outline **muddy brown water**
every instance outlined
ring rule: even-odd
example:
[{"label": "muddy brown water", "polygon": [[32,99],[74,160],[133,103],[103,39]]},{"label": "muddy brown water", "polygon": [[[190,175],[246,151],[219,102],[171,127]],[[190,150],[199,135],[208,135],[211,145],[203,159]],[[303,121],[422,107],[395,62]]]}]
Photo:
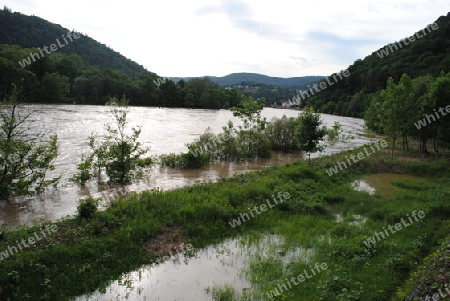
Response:
[{"label": "muddy brown water", "polygon": [[[6,224],[9,230],[22,225],[45,220],[54,221],[62,217],[74,215],[76,211],[77,200],[89,195],[106,198],[116,193],[117,188],[98,187],[94,182],[82,190],[68,181],[76,170],[76,164],[82,154],[88,152],[87,137],[92,133],[100,137],[105,134],[104,125],[112,121],[108,106],[62,105],[31,105],[26,107],[34,112],[34,129],[44,130],[48,133],[56,133],[59,138],[59,155],[55,162],[56,168],[49,176],[61,176],[60,188],[47,191],[41,195],[32,197],[18,197],[8,200],[0,200],[0,224]],[[239,123],[229,110],[203,110],[131,107],[128,119],[130,126],[141,126],[142,130],[140,140],[145,146],[150,148],[149,155],[156,156],[163,154],[183,152],[187,151],[186,144],[197,138],[209,127],[217,134],[231,119],[235,124]],[[215,181],[222,177],[227,177],[237,174],[270,166],[280,165],[295,161],[305,156],[301,154],[291,154],[275,153],[271,159],[246,160],[226,163],[211,163],[201,169],[191,170],[180,170],[155,166],[147,171],[143,180],[123,188],[125,192],[158,189],[167,190],[197,183]],[[321,114],[326,126],[331,126],[336,121],[342,125],[345,132],[355,138],[333,143],[329,143],[324,152],[313,156],[322,156],[353,148],[374,140],[365,136],[363,120],[359,119]],[[265,108],[261,114],[268,119],[285,116],[296,117],[300,111]]]}]

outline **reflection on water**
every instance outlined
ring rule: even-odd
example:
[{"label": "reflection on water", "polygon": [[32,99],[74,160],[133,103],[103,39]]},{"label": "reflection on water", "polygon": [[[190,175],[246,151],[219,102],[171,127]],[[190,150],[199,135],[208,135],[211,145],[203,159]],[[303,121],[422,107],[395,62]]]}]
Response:
[{"label": "reflection on water", "polygon": [[229,239],[218,245],[213,245],[198,251],[194,257],[186,257],[180,253],[176,259],[157,265],[147,265],[134,272],[129,273],[106,288],[106,293],[96,292],[90,296],[86,295],[78,297],[75,301],[90,300],[107,301],[114,300],[140,300],[144,301],[157,300],[202,301],[211,300],[211,296],[207,292],[206,288],[221,287],[227,284],[232,286],[238,292],[251,289],[251,285],[246,277],[245,272],[251,261],[257,258],[263,259],[267,258],[280,259],[286,265],[293,260],[308,262],[314,253],[314,249],[306,249],[300,248],[293,250],[285,248],[285,241],[283,237],[276,235],[266,235],[258,239],[249,239],[243,238]]},{"label": "reflection on water", "polygon": [[375,188],[371,187],[368,183],[363,180],[357,180],[352,183],[353,190],[354,189],[357,191],[367,192],[369,195],[373,195],[375,192]]},{"label": "reflection on water", "polygon": [[[87,185],[83,190],[67,181],[76,170],[76,164],[82,154],[87,151],[87,137],[92,133],[101,136],[105,134],[104,125],[111,120],[106,106],[63,105],[34,105],[29,107],[35,111],[36,129],[44,128],[49,133],[57,133],[59,140],[59,155],[55,163],[57,169],[48,176],[62,176],[62,188],[49,191],[37,197],[17,197],[9,203],[0,199],[0,224],[6,223],[10,229],[32,221],[48,220],[52,221],[76,213],[77,200],[90,194],[95,197],[102,197],[115,194],[115,189],[108,187],[99,187],[95,184]],[[236,124],[240,122],[227,110],[161,109],[157,108],[131,107],[129,115],[130,126],[142,126],[140,141],[150,149],[150,154],[155,157],[162,154],[187,152],[186,144],[197,138],[209,127],[217,134],[230,119]],[[285,164],[303,158],[302,154],[292,154],[274,153],[273,158],[226,163],[212,163],[198,170],[178,170],[169,168],[153,167],[141,182],[125,187],[125,191],[139,191],[158,188],[164,190],[202,182],[216,181],[220,178],[266,167]],[[339,122],[345,132],[355,137],[344,142],[329,143],[324,152],[313,156],[325,155],[353,148],[374,140],[364,136],[363,120],[322,114],[326,126],[332,126],[335,121]],[[261,114],[269,120],[284,115],[295,118],[300,111],[265,108]]]},{"label": "reflection on water", "polygon": [[[349,219],[348,217],[348,224],[351,225],[360,227],[361,226],[367,222],[368,218],[364,216],[360,215],[351,215]],[[336,213],[336,222],[338,223],[342,223],[344,220],[344,218],[342,214],[338,213],[337,215]]]}]

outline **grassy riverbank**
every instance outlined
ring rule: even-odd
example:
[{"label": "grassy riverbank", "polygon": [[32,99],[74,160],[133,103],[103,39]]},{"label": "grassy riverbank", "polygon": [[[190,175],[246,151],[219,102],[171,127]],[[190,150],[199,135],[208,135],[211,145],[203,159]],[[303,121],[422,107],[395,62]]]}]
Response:
[{"label": "grassy riverbank", "polygon": [[[146,192],[132,195],[115,203],[104,212],[97,212],[91,220],[68,219],[57,222],[57,230],[24,250],[19,251],[8,258],[0,261],[0,300],[62,300],[107,286],[109,281],[119,278],[122,273],[130,271],[155,260],[155,253],[160,256],[170,253],[179,242],[190,243],[197,248],[234,236],[258,233],[274,233],[285,237],[284,251],[300,248],[310,248],[315,251],[307,263],[300,258],[286,265],[274,258],[254,258],[247,270],[249,278],[255,285],[251,300],[268,300],[267,293],[314,266],[315,262],[327,264],[327,268],[310,279],[283,291],[275,300],[391,300],[400,286],[406,291],[405,282],[418,264],[439,246],[438,241],[448,235],[450,211],[450,164],[448,160],[437,160],[429,158],[414,158],[390,159],[389,152],[381,151],[331,176],[324,171],[359,149],[329,157],[312,160],[310,166],[304,161],[277,168],[270,168],[221,180],[217,183],[197,185],[166,192]],[[277,192],[289,192],[290,198],[263,212],[233,228],[229,222],[258,205],[266,204]],[[0,253],[41,229],[37,227],[6,233],[0,244]],[[353,190],[350,183],[362,177],[376,186],[377,192],[373,196]],[[403,218],[408,225],[367,247],[367,239],[400,222]],[[414,212],[424,211],[424,217],[411,222],[408,218]]]}]

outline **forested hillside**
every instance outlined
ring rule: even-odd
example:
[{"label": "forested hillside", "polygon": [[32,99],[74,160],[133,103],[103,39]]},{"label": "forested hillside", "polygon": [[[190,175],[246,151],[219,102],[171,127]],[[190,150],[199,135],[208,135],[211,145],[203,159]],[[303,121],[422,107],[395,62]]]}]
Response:
[{"label": "forested hillside", "polygon": [[[35,48],[53,44],[58,37],[64,43],[61,36],[72,30],[64,28],[60,25],[54,24],[36,16],[29,16],[16,12],[12,13],[7,9],[0,10],[0,45],[5,44],[18,45],[24,48]],[[81,38],[74,43],[69,43],[57,51],[64,54],[77,54],[87,63],[94,66],[113,69],[124,73],[132,77],[146,73],[145,68],[115,51],[83,34]]]},{"label": "forested hillside", "polygon": [[[387,45],[381,49],[374,52],[362,60],[358,60],[349,67],[350,76],[340,81],[308,99],[309,103],[322,112],[339,115],[357,117],[363,117],[365,109],[369,106],[370,100],[385,87],[390,76],[397,83],[405,72],[412,78],[428,75],[437,77],[441,71],[450,72],[450,13],[446,16],[442,16],[435,22],[439,28],[435,30],[424,29],[427,35],[423,34],[422,30],[418,31],[422,37],[401,47],[397,45],[392,46]],[[390,50],[387,54],[383,51]],[[400,40],[407,37],[399,37]]]},{"label": "forested hillside", "polygon": [[[176,107],[219,109],[237,105],[240,101],[240,93],[234,89],[226,90],[207,78],[176,82],[158,77],[155,73],[149,72],[139,65],[85,35],[79,34],[34,16],[29,16],[11,12],[6,6],[0,13],[0,100],[6,99],[16,85],[21,92],[19,100],[23,102],[53,103],[104,104],[112,97],[120,97],[124,95],[130,100],[130,105]],[[53,43],[55,50],[50,50]]]},{"label": "forested hillside", "polygon": [[[260,84],[268,86],[276,86],[284,88],[299,89],[305,89],[309,83],[310,84],[314,83],[324,78],[324,76],[311,76],[295,77],[287,78],[273,77],[260,74],[252,73],[235,73],[231,74],[221,77],[212,76],[208,76],[212,81],[217,83],[222,86],[230,86],[242,84],[246,84],[250,85],[255,84]],[[188,80],[192,78],[172,78],[176,81],[180,79]]]}]

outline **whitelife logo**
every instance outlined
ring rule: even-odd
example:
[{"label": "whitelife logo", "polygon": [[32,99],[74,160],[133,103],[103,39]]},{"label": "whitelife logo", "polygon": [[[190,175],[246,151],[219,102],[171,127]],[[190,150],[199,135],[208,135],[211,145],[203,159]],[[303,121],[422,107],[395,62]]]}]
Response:
[{"label": "whitelife logo", "polygon": [[414,42],[417,38],[417,40],[427,35],[426,29],[430,34],[431,30],[435,30],[438,29],[438,24],[434,23],[432,23],[422,30],[423,35],[420,35],[420,32],[415,33],[415,35],[411,36],[408,38],[400,40],[400,41],[393,44],[389,44],[384,48],[377,52],[377,56],[378,55],[380,59],[402,48],[402,42],[405,46],[411,44],[408,42]]},{"label": "whitelife logo", "polygon": [[[63,35],[62,36],[64,40],[65,44],[62,44],[59,40],[59,38],[56,39],[57,44],[54,44],[52,44],[48,47],[44,45],[43,49],[48,55],[58,50],[58,49],[57,45],[61,48],[62,48],[70,43],[66,40],[66,37],[71,41],[69,42],[73,42],[73,39],[78,39],[82,36],[79,33],[75,32],[68,32],[66,36]],[[20,66],[24,68],[37,60],[46,57],[40,47],[38,52],[34,53],[30,53],[30,54],[27,58],[22,60],[22,61],[17,62],[21,65]],[[50,48],[50,50],[47,49]]]},{"label": "whitelife logo", "polygon": [[[314,95],[315,92],[319,92],[333,85],[341,80],[342,80],[350,75],[350,72],[347,70],[343,70],[338,73],[326,78],[326,81],[322,81],[318,84],[313,84],[313,85],[312,89],[308,84],[309,90],[306,91],[300,90],[298,95],[294,97],[290,100],[287,102],[287,106],[289,106],[300,105],[302,101],[311,96]],[[330,78],[334,80],[330,82]]]},{"label": "whitelife logo", "polygon": [[[266,198],[267,205],[266,204],[262,204],[258,207],[262,211],[258,211],[258,208],[256,205],[249,211],[249,214],[246,213],[240,213],[240,216],[236,219],[231,220],[229,223],[232,228],[234,228],[242,223],[247,221],[251,219],[249,215],[250,214],[252,218],[255,216],[252,211],[255,211],[257,215],[261,214],[261,213],[266,211],[270,208],[274,208],[278,203],[283,203],[283,202],[291,197],[289,192],[279,192],[277,193],[278,201],[272,194],[272,197],[275,203],[271,204],[270,200]],[[269,208],[267,208],[268,204]]]},{"label": "whitelife logo", "polygon": [[38,232],[34,232],[33,236],[29,237],[26,241],[23,238],[20,242],[16,240],[17,246],[8,246],[7,250],[0,252],[0,261],[5,259],[23,250],[22,247],[24,248],[28,248],[44,238],[46,238],[47,234],[50,235],[57,232],[58,230],[57,225],[53,224],[51,225],[47,225],[46,224],[45,229],[41,229],[40,234],[42,234],[42,237],[39,236]]},{"label": "whitelife logo", "polygon": [[[340,161],[333,167],[329,168],[331,169],[326,170],[326,173],[330,176],[339,172],[339,169],[342,170],[352,165],[352,164],[348,157],[346,155],[346,160],[348,164],[348,165],[344,162]],[[374,145],[370,145],[370,150],[371,148],[372,152],[371,154],[367,149],[367,147],[364,147],[364,152],[360,152],[355,156],[354,154],[350,155],[350,159],[355,163],[363,159],[367,156],[365,155],[369,156],[375,153]],[[384,148],[388,146],[388,142],[387,141],[382,139],[379,144],[375,144],[377,151],[381,150],[380,146]]]},{"label": "whitelife logo", "polygon": [[[378,242],[382,239],[384,239],[388,238],[391,232],[393,234],[399,231],[405,227],[405,228],[412,224],[414,222],[409,214],[407,216],[410,223],[408,224],[402,217],[400,223],[396,223],[394,226],[390,225],[389,225],[387,230],[384,226],[383,229],[385,231],[379,232],[375,232],[375,234],[371,237],[364,241],[364,243],[368,249],[374,246]],[[416,222],[424,218],[426,216],[425,215],[424,211],[413,211],[411,215],[413,215],[412,216]],[[388,231],[389,228],[390,233]]]},{"label": "whitelife logo", "polygon": [[[426,117],[414,124],[418,130],[426,126],[431,123],[433,121],[434,122],[438,119],[440,119],[438,112],[437,113],[435,108],[434,111],[435,116],[431,114],[430,115],[426,115]],[[450,113],[450,105],[447,105],[445,108],[446,113],[444,112],[444,108],[442,107],[441,106],[438,110],[441,114],[443,117],[447,115],[447,113]],[[436,119],[435,117],[436,115]],[[428,120],[428,124],[427,122]]]},{"label": "whitelife logo", "polygon": [[156,86],[159,87],[163,84],[164,84],[168,81],[170,80],[167,78],[156,78],[158,79],[153,81]]},{"label": "whitelife logo", "polygon": [[195,157],[206,154],[211,150],[214,148],[212,147],[216,148],[222,143],[226,141],[231,138],[231,137],[232,136],[227,133],[222,136],[216,137],[213,139],[212,140],[212,146],[209,142],[201,145],[200,148],[195,148],[191,150],[192,155]]},{"label": "whitelife logo", "polygon": [[426,297],[422,297],[421,296],[420,301],[435,301],[446,300],[443,298],[447,298],[445,297],[450,296],[450,291],[448,285],[446,285],[445,288],[446,293],[443,292],[441,287],[438,289],[438,293],[433,294],[431,297],[428,294]]},{"label": "whitelife logo", "polygon": [[328,269],[328,265],[325,263],[316,263],[314,268],[310,268],[311,274],[311,275],[304,269],[303,273],[296,277],[292,277],[288,282],[287,280],[287,284],[278,284],[276,288],[266,293],[269,298],[269,299],[274,300],[274,298],[283,293],[283,292],[288,290],[288,285],[290,290],[291,288],[292,290],[292,284],[297,285],[311,278],[316,275],[317,270],[317,274],[324,270]]}]

